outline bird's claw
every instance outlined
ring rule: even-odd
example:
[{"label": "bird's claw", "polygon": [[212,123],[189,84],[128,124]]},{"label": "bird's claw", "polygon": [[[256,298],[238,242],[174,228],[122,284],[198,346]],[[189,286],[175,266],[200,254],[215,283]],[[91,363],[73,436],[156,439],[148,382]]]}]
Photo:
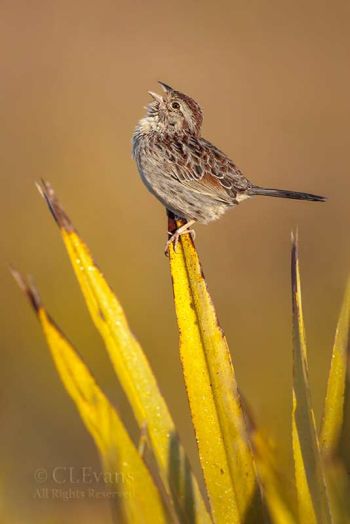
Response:
[{"label": "bird's claw", "polygon": [[165,247],[165,255],[169,257],[169,249],[171,244],[173,243],[173,247],[175,252],[176,252],[178,243],[181,236],[185,234],[190,234],[193,241],[195,240],[196,234],[195,230],[193,229],[187,229],[183,231],[177,230],[174,232],[168,232],[168,235],[170,235]]}]

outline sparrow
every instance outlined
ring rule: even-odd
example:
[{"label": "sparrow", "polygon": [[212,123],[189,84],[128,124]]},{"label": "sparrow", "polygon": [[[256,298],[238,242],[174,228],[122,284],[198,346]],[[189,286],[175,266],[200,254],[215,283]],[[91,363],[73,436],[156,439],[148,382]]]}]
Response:
[{"label": "sparrow", "polygon": [[325,197],[303,192],[261,187],[250,182],[228,156],[210,142],[200,136],[203,119],[202,111],[198,103],[187,95],[174,89],[163,82],[159,82],[164,92],[162,96],[149,90],[152,100],[148,105],[146,116],[139,121],[133,134],[132,145],[133,154],[140,176],[147,188],[175,218],[185,220],[185,224],[169,234],[169,238],[166,244],[166,252],[173,241],[175,250],[180,236],[186,233],[194,234],[192,227],[196,222],[206,224],[221,217],[227,210],[254,196],[266,196],[320,202],[325,202]]}]

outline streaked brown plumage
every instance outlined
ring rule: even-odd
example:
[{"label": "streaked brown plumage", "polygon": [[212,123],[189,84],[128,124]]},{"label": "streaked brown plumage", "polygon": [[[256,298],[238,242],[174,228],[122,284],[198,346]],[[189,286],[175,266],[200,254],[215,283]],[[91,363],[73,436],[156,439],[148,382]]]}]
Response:
[{"label": "streaked brown plumage", "polygon": [[252,196],[260,195],[314,201],[325,201],[324,197],[306,193],[257,187],[250,182],[227,156],[212,144],[200,136],[202,121],[202,112],[198,104],[188,96],[160,82],[164,92],[163,96],[150,92],[154,100],[147,106],[147,114],[138,124],[133,136],[133,153],[142,179],[147,187],[161,202],[165,207],[177,217],[185,219],[188,223],[174,233],[167,244],[174,240],[176,244],[180,234],[193,231],[189,229],[195,222],[207,223],[218,218],[229,208]]}]

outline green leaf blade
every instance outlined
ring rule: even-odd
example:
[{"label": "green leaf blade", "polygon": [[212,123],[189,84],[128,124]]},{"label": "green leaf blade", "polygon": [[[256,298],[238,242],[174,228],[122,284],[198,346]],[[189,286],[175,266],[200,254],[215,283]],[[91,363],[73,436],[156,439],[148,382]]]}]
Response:
[{"label": "green leaf blade", "polygon": [[293,331],[293,400],[292,423],[292,433],[295,473],[296,486],[298,499],[299,516],[301,523],[316,524],[328,524],[332,522],[325,479],[312,406],[308,375],[307,351],[302,306],[297,240],[293,237],[291,263],[292,285]]},{"label": "green leaf blade", "polygon": [[[336,452],[344,427],[344,415],[346,415],[346,409],[344,413],[344,406],[347,393],[348,395],[349,383],[348,371],[349,365],[349,339],[350,317],[350,279],[349,279],[343,301],[337,326],[328,381],[323,413],[322,423],[320,435],[320,441],[323,453],[327,456],[331,456]],[[347,439],[350,443],[350,433]]]}]

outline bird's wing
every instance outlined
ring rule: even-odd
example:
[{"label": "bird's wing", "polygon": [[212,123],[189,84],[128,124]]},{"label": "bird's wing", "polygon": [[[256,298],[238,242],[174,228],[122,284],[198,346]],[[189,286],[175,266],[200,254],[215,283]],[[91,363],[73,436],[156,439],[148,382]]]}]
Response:
[{"label": "bird's wing", "polygon": [[172,140],[166,150],[168,167],[171,171],[171,176],[193,191],[207,194],[219,200],[230,202],[239,193],[247,189],[250,185],[249,181],[245,178],[241,172],[225,154],[219,150],[209,142],[201,138],[191,137],[180,141]]}]

